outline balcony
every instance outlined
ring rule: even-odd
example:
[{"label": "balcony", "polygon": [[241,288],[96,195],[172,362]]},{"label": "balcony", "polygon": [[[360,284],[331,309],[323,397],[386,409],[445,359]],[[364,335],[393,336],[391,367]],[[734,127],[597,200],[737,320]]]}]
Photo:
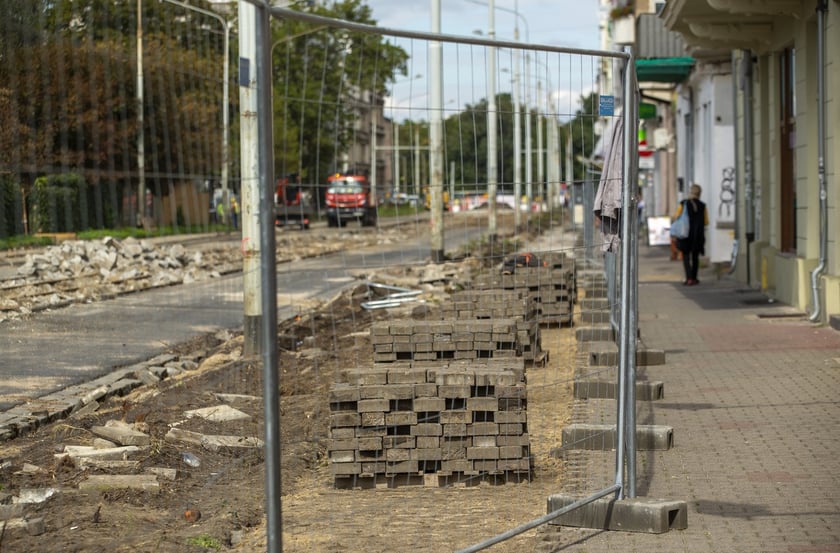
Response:
[{"label": "balcony", "polygon": [[745,0],[672,0],[667,3],[661,16],[667,28],[681,34],[690,53],[695,57],[728,59],[732,49],[750,49],[758,53],[766,51],[770,46],[774,33],[791,18],[804,19],[813,11],[797,0],[769,0],[765,1]]}]

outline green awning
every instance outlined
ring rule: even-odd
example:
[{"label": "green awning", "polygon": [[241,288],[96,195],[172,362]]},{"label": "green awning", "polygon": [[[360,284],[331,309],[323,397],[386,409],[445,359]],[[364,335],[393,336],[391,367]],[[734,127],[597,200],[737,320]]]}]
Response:
[{"label": "green awning", "polygon": [[677,58],[668,58],[642,59],[636,60],[636,66],[637,80],[640,82],[655,82],[678,83],[686,79],[690,73],[695,61],[692,57],[679,57]]}]

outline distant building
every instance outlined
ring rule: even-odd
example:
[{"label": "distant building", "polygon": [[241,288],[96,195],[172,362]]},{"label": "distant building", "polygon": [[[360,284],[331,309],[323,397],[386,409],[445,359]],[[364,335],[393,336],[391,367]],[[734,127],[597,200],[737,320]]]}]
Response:
[{"label": "distant building", "polygon": [[[636,69],[644,103],[651,97],[669,100],[654,120],[654,157],[652,174],[657,213],[669,213],[693,182],[703,186],[703,199],[709,204],[710,220],[707,256],[712,263],[729,263],[737,279],[809,314],[812,320],[824,322],[840,314],[840,241],[836,215],[840,206],[837,161],[840,157],[840,106],[837,100],[840,83],[840,3],[836,0],[670,0],[666,3],[641,0],[602,0],[602,44],[606,49],[631,44],[638,58]],[[602,90],[614,90],[612,68],[604,64],[600,82]],[[649,82],[670,81],[670,92],[655,91]],[[676,155],[673,171],[661,152]],[[676,34],[682,51],[668,51]]]}]

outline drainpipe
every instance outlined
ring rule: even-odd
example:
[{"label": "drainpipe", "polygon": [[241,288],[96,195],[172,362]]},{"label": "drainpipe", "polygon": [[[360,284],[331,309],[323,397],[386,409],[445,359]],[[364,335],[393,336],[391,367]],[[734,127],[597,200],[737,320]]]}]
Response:
[{"label": "drainpipe", "polygon": [[[731,55],[732,93],[733,119],[733,132],[735,159],[735,184],[740,183],[741,170],[738,158],[739,151],[738,147],[739,143],[738,122],[738,104],[737,99],[738,93],[737,78],[738,74],[736,70],[737,62],[736,51],[732,50]],[[731,256],[729,274],[732,275],[736,270],[740,242],[739,238],[740,234],[740,217],[739,213],[740,201],[740,194],[736,192],[735,197],[735,205],[734,238]]]},{"label": "drainpipe", "polygon": [[825,168],[825,70],[825,16],[827,9],[827,0],[818,0],[816,9],[818,21],[817,38],[817,81],[818,135],[817,139],[818,153],[819,209],[819,264],[811,273],[811,279],[813,303],[813,310],[809,317],[810,322],[818,322],[821,317],[821,303],[819,287],[819,280],[826,267],[827,257],[827,194]]},{"label": "drainpipe", "polygon": [[753,126],[753,111],[752,54],[751,50],[742,50],[742,81],[743,93],[742,97],[744,124],[744,188],[746,224],[745,229],[745,236],[747,241],[746,254],[746,285],[751,286],[751,266],[750,259],[751,245],[755,239],[754,179],[753,170],[754,153],[753,148],[754,131]]}]

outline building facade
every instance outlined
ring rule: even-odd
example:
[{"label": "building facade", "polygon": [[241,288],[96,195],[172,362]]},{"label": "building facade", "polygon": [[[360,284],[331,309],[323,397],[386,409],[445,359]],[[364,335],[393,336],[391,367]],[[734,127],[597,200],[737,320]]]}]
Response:
[{"label": "building facade", "polygon": [[[734,273],[740,281],[766,291],[770,296],[807,312],[814,321],[827,321],[831,315],[840,314],[840,243],[838,239],[837,210],[840,198],[837,180],[837,162],[840,152],[837,130],[840,126],[840,107],[836,101],[840,78],[840,2],[825,0],[670,0],[660,15],[667,28],[681,34],[691,55],[702,60],[680,87],[682,96],[698,96],[717,80],[721,94],[711,96],[723,104],[729,96],[733,126],[729,141],[733,145],[735,218],[731,224],[736,247],[733,257]],[[683,155],[699,160],[704,155],[703,144],[685,144]],[[699,172],[684,175],[714,178],[714,173]],[[721,125],[716,112],[711,121],[703,124]],[[687,120],[697,126],[695,103],[695,116]]]},{"label": "building facade", "polygon": [[[840,228],[838,224],[840,189],[837,180],[837,161],[840,157],[840,105],[837,100],[840,87],[840,0],[670,0],[666,3],[616,0],[608,3],[634,6],[635,27],[634,50],[641,50],[639,15],[654,12],[667,30],[680,36],[684,50],[681,59],[658,59],[662,72],[669,68],[674,77],[672,109],[676,158],[675,200],[687,192],[690,183],[702,184],[710,213],[708,261],[728,266],[736,279],[804,312],[815,322],[827,322],[840,314]],[[644,77],[653,66],[637,60],[637,73],[644,98]],[[672,185],[664,182],[663,192]]]}]

